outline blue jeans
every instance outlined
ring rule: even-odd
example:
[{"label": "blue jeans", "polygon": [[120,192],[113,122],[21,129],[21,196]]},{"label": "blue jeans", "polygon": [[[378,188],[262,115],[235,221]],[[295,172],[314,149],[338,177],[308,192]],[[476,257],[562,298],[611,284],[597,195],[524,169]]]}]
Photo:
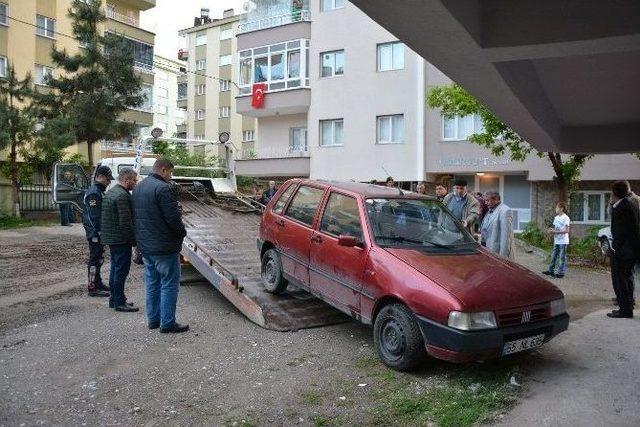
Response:
[{"label": "blue jeans", "polygon": [[180,276],[180,256],[178,252],[170,255],[143,255],[145,271],[146,297],[146,313],[149,324],[160,324],[161,328],[171,327],[176,323],[175,318],[176,305],[179,288]]},{"label": "blue jeans", "polygon": [[120,244],[116,245],[109,245],[111,257],[110,273],[109,280],[110,295],[109,304],[112,308],[125,305],[127,300],[124,292],[125,282],[130,270],[132,258],[132,246],[125,244]]},{"label": "blue jeans", "polygon": [[63,226],[69,225],[69,224],[74,221],[72,220],[73,210],[72,205],[67,203],[62,203],[64,204],[59,204],[59,205],[61,224]]},{"label": "blue jeans", "polygon": [[564,275],[566,270],[566,256],[568,244],[554,244],[551,262],[547,270],[554,273],[556,263],[559,263],[558,268],[558,273],[556,274]]}]

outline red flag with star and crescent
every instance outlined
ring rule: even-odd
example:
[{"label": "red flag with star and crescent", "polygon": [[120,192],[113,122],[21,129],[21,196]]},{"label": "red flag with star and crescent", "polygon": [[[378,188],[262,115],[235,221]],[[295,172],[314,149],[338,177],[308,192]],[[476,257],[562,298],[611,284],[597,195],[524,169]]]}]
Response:
[{"label": "red flag with star and crescent", "polygon": [[252,87],[252,99],[251,103],[252,107],[257,108],[263,108],[264,104],[264,100],[265,94],[267,87],[266,83],[255,83]]}]

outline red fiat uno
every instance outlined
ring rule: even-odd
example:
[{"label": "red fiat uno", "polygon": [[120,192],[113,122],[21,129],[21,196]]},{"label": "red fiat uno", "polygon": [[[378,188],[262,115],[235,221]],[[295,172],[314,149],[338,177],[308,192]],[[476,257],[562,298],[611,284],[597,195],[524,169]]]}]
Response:
[{"label": "red fiat uno", "polygon": [[365,324],[373,324],[374,342],[379,356],[386,365],[399,370],[409,370],[419,365],[427,353],[437,358],[458,362],[495,358],[538,347],[569,327],[569,320],[562,291],[523,267],[482,248],[440,202],[433,198],[396,189],[364,184],[292,179],[284,184],[267,207],[262,220],[258,242],[262,263],[262,276],[266,290],[276,294],[283,292],[289,284],[305,289],[340,310]]}]

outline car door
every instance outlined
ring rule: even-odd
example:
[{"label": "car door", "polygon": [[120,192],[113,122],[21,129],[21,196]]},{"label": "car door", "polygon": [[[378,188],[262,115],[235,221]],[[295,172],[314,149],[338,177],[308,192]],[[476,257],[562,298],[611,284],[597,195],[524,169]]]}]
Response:
[{"label": "car door", "polygon": [[[335,306],[348,314],[360,313],[360,299],[362,288],[362,277],[366,262],[368,252],[364,244],[361,214],[357,199],[349,195],[338,192],[332,191],[327,199],[319,224],[311,239],[310,280],[312,290],[320,294]],[[338,242],[339,236],[352,236],[357,238],[360,243],[353,247],[340,246]]]},{"label": "car door", "polygon": [[313,227],[318,207],[322,200],[325,192],[324,188],[303,184],[298,187],[291,201],[287,207],[284,216],[274,218],[275,227],[279,227],[277,243],[281,256],[284,273],[288,278],[292,278],[304,287],[310,287],[309,276],[310,244],[313,233]]},{"label": "car door", "polygon": [[63,163],[56,163],[53,168],[53,180],[52,197],[55,203],[62,204],[68,203],[76,206],[80,211],[84,211],[84,196],[89,186],[89,181],[83,168],[79,164]]}]

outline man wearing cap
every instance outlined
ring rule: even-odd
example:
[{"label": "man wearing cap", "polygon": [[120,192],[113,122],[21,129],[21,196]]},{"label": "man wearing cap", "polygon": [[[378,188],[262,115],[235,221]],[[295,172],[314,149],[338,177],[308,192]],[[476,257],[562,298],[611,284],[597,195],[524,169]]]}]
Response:
[{"label": "man wearing cap", "polygon": [[101,220],[101,213],[103,196],[107,188],[113,179],[112,173],[109,167],[105,166],[99,166],[96,171],[96,175],[93,183],[86,193],[84,199],[83,226],[84,226],[89,246],[88,275],[88,295],[92,297],[107,297],[110,295],[109,290],[103,283],[101,277],[100,270],[104,260],[104,247],[100,240]]},{"label": "man wearing cap", "polygon": [[454,217],[460,221],[465,228],[466,228],[472,233],[474,224],[478,221],[480,212],[479,204],[473,195],[467,192],[467,180],[461,178],[454,180],[453,193],[446,195],[443,200],[443,204],[450,210]]}]

